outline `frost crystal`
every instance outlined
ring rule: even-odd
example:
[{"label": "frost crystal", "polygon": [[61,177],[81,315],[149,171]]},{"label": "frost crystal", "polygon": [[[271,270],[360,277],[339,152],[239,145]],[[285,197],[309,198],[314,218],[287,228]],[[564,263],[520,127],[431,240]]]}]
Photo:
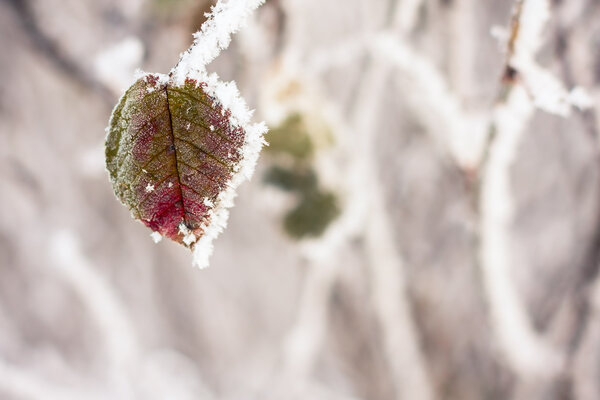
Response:
[{"label": "frost crystal", "polygon": [[160,233],[156,232],[152,232],[151,235],[150,235],[154,242],[155,243],[157,243],[161,241],[162,239],[162,235]]},{"label": "frost crystal", "polygon": [[536,107],[546,112],[564,117],[570,116],[572,106],[584,109],[590,106],[589,97],[582,88],[574,88],[570,93],[565,87],[563,83],[549,71],[539,65],[535,59],[536,55],[543,43],[543,33],[550,18],[550,0],[529,0],[521,3],[517,3],[517,7],[521,7],[519,14],[518,29],[514,28],[515,35],[514,46],[514,53],[509,55],[509,64],[519,72],[526,87]]}]

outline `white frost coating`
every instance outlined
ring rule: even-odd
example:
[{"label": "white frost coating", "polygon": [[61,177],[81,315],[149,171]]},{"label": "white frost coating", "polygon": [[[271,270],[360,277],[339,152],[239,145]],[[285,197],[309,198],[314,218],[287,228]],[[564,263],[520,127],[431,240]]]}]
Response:
[{"label": "white frost coating", "polygon": [[567,100],[572,106],[576,107],[581,110],[591,109],[594,105],[594,101],[588,92],[583,88],[579,86],[575,86],[571,91],[568,96]]},{"label": "white frost coating", "polygon": [[228,208],[233,207],[237,187],[245,180],[250,179],[253,173],[260,151],[265,143],[263,137],[267,130],[267,126],[262,122],[245,127],[245,140],[242,150],[243,157],[240,163],[240,168],[233,176],[231,180],[228,184],[227,189],[220,193],[217,199],[215,208],[211,212],[210,224],[204,228],[204,235],[200,237],[193,247],[193,264],[200,268],[204,268],[208,266],[208,262],[213,249],[212,241],[221,233],[226,226],[229,214]]},{"label": "white frost coating", "polygon": [[179,233],[183,235],[184,235],[183,240],[184,244],[188,246],[192,244],[196,241],[196,237],[195,234],[190,231],[186,225],[182,222],[178,227],[179,229]]},{"label": "white frost coating", "polygon": [[162,235],[158,232],[152,232],[151,235],[150,235],[154,242],[155,243],[159,243],[162,239]]},{"label": "white frost coating", "polygon": [[134,73],[134,77],[135,81],[139,80],[139,79],[151,76],[153,80],[156,80],[156,85],[153,86],[149,85],[146,89],[148,93],[151,93],[165,85],[169,82],[169,76],[165,74],[157,73],[152,73],[146,72],[138,68]]},{"label": "white frost coating", "polygon": [[514,43],[514,53],[509,55],[509,64],[520,73],[525,88],[531,96],[536,107],[549,113],[565,117],[570,115],[572,106],[582,109],[589,107],[589,98],[581,88],[575,88],[570,92],[565,88],[564,84],[551,73],[536,62],[535,56],[543,43],[543,32],[550,17],[550,5],[548,0],[526,0],[521,3],[521,10],[519,21],[518,36]]},{"label": "white frost coating", "polygon": [[519,19],[519,26],[518,39],[515,43],[515,50],[514,57],[517,58],[521,57],[532,58],[537,52],[543,44],[543,33],[550,16],[550,5],[548,0],[526,0],[522,2],[522,7]]},{"label": "white frost coating", "polygon": [[183,237],[183,242],[188,246],[192,244],[196,241],[196,237],[193,233],[189,233]]},{"label": "white frost coating", "polygon": [[200,31],[194,34],[195,41],[190,48],[180,56],[180,60],[176,67],[172,70],[174,82],[180,85],[183,85],[187,77],[194,78],[193,73],[204,71],[206,65],[218,56],[221,50],[227,48],[231,40],[231,34],[235,33],[244,25],[247,18],[252,11],[264,3],[264,0],[230,0],[226,2],[220,1],[213,7],[208,19],[202,26]]},{"label": "white frost coating", "polygon": [[490,306],[491,321],[502,351],[510,365],[522,376],[543,377],[558,373],[564,361],[554,346],[534,329],[511,276],[511,270],[518,261],[514,256],[511,228],[514,221],[514,200],[511,188],[510,173],[520,143],[536,107],[561,115],[567,114],[570,110],[563,85],[535,62],[535,56],[542,43],[542,33],[549,16],[547,0],[526,0],[516,5],[522,7],[516,14],[519,19],[519,31],[513,30],[514,52],[508,55],[508,63],[518,70],[521,78],[513,84],[508,98],[496,106],[494,116],[494,125],[496,129],[496,138],[491,145],[481,188],[481,265],[484,284]]},{"label": "white frost coating", "polygon": [[482,235],[481,253],[484,282],[490,303],[490,310],[492,322],[505,355],[512,366],[524,375],[538,375],[551,374],[559,368],[561,361],[557,352],[541,337],[537,335],[522,305],[516,288],[510,277],[510,269],[514,264],[510,229],[514,215],[514,203],[511,190],[510,169],[514,161],[518,147],[527,124],[534,112],[534,108],[524,88],[518,85],[513,88],[508,102],[496,108],[494,119],[497,133],[497,137],[491,150],[482,185]]}]

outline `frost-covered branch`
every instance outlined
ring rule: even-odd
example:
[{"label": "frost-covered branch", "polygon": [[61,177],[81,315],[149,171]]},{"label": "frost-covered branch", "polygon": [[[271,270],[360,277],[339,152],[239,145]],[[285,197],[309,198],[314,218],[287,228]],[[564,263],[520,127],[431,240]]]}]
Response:
[{"label": "frost-covered branch", "polygon": [[396,81],[401,87],[401,91],[409,101],[413,111],[426,126],[440,148],[448,153],[457,163],[465,168],[473,168],[479,163],[484,142],[484,136],[480,134],[486,121],[483,117],[468,113],[464,109],[459,98],[453,93],[444,77],[429,60],[423,57],[406,45],[404,41],[389,34],[381,34],[372,41],[372,51],[379,61],[390,63],[398,71],[395,75]]},{"label": "frost-covered branch", "polygon": [[[503,81],[505,94],[494,109],[493,124],[493,135],[482,177],[480,200],[481,225],[480,252],[483,280],[490,306],[491,320],[502,350],[511,366],[524,376],[552,375],[558,371],[562,362],[561,355],[541,336],[536,333],[521,301],[514,282],[511,278],[511,269],[515,262],[512,256],[511,228],[514,214],[514,200],[511,188],[510,169],[515,159],[519,145],[537,105],[532,100],[525,83],[535,78],[529,74],[536,65],[534,59],[543,42],[543,31],[549,16],[549,3],[545,0],[525,0],[516,2],[510,34],[507,43],[507,65]],[[548,106],[544,108],[547,112],[553,107]],[[523,74],[519,80],[516,74]]]},{"label": "frost-covered branch", "polygon": [[183,84],[186,78],[195,78],[195,74],[204,72],[206,65],[216,58],[222,50],[227,48],[231,41],[231,35],[239,30],[245,23],[251,12],[264,3],[265,0],[230,0],[226,1],[220,0],[213,8],[207,19],[202,26],[200,31],[193,35],[195,39],[192,45],[186,52],[182,53],[178,64],[171,71],[174,81],[181,85]]},{"label": "frost-covered branch", "polygon": [[483,280],[490,306],[492,324],[504,353],[512,366],[518,371],[526,376],[544,373],[554,374],[560,366],[559,354],[536,333],[526,312],[511,276],[511,269],[515,261],[512,257],[511,227],[514,214],[514,202],[511,189],[510,172],[521,138],[533,113],[534,109],[524,89],[518,86],[513,89],[507,102],[496,107],[494,119],[496,134],[496,138],[490,150],[481,185],[481,264],[483,271]]},{"label": "frost-covered branch", "polygon": [[461,99],[450,88],[447,80],[431,61],[410,47],[404,38],[389,31],[383,31],[376,34],[365,35],[354,37],[327,49],[313,52],[307,63],[308,69],[313,75],[334,67],[340,67],[356,61],[366,54],[373,56],[375,62],[388,64],[393,67],[395,81],[415,116],[425,125],[440,149],[445,152],[463,168],[472,169],[478,166],[481,160],[485,143],[485,126],[490,123],[483,113],[467,112],[462,105]]},{"label": "frost-covered branch", "polygon": [[565,88],[564,84],[549,71],[538,64],[535,58],[544,42],[543,35],[550,17],[550,3],[546,0],[517,0],[509,33],[496,30],[496,35],[507,40],[506,64],[504,80],[506,84],[510,85],[514,83],[515,79],[526,89],[534,104],[538,108],[549,113],[565,117],[569,116],[573,106],[582,109],[591,107],[592,103],[590,98],[582,88],[576,87],[569,91]]}]

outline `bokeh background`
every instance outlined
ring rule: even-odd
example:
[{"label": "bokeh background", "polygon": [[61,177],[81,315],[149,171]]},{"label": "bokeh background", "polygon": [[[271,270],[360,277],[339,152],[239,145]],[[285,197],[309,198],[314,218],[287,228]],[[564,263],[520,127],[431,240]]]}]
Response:
[{"label": "bokeh background", "polygon": [[[167,73],[188,46],[212,4],[205,0],[0,0],[0,399],[407,399],[411,400],[548,399],[600,399],[600,169],[597,114],[600,95],[600,2],[596,0],[553,0],[536,57],[542,69],[587,100],[556,115],[535,107],[559,89],[541,95],[507,65],[513,0],[267,0],[209,69],[235,82],[258,120],[265,120],[272,130],[253,179],[242,185],[226,231],[217,240],[209,269],[194,269],[187,249],[166,240],[154,245],[148,233],[114,197],[104,166],[103,145],[109,114],[137,70]],[[524,95],[515,100],[511,88]]]}]

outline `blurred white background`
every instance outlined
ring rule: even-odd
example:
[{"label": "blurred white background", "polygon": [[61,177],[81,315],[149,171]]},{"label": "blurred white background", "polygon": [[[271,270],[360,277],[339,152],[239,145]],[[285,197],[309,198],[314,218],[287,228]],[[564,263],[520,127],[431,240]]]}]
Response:
[{"label": "blurred white background", "polygon": [[266,0],[224,53],[208,67],[226,80],[235,80],[246,101],[269,126],[271,146],[263,152],[253,180],[242,185],[226,231],[217,239],[209,269],[192,269],[190,252],[169,240],[154,244],[145,228],[114,197],[103,162],[105,129],[112,107],[133,79],[135,69],[167,73],[190,43],[211,4],[208,0],[0,0],[0,383],[0,399],[408,399],[412,400],[547,399],[599,399],[600,393],[600,180],[597,114],[600,95],[600,0]]}]

